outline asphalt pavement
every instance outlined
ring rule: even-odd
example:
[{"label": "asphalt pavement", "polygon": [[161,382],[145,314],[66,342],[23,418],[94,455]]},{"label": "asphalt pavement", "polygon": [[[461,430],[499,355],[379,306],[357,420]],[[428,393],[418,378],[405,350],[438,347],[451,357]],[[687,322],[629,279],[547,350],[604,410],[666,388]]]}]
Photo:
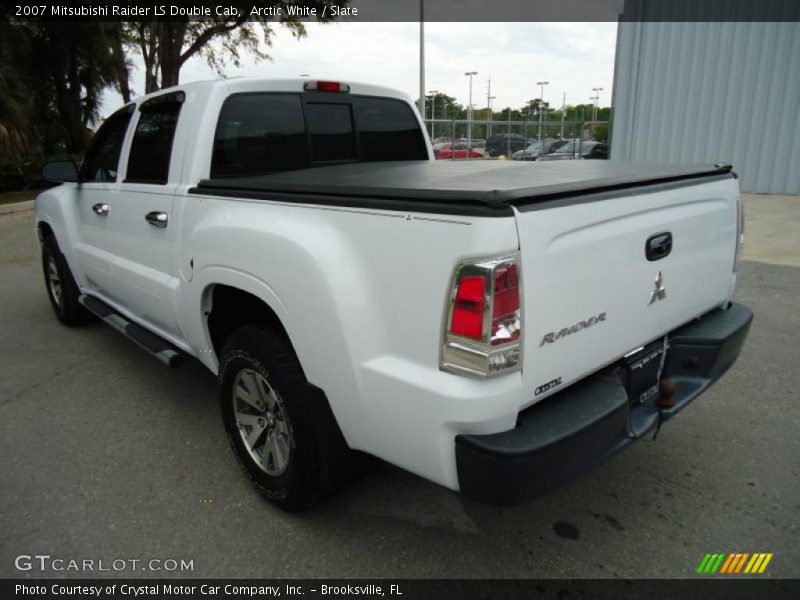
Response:
[{"label": "asphalt pavement", "polygon": [[[300,515],[287,515],[272,507],[251,488],[230,451],[219,420],[215,377],[194,360],[172,371],[100,322],[74,330],[60,325],[53,316],[45,292],[30,211],[0,216],[0,577],[87,576],[79,572],[19,571],[15,567],[16,556],[42,554],[65,559],[183,559],[192,561],[193,571],[140,573],[130,569],[98,575],[214,577],[445,577],[506,578],[529,577],[690,577],[708,552],[769,552],[775,555],[763,577],[800,577],[800,377],[800,199],[752,195],[745,206],[758,217],[748,224],[748,251],[742,268],[736,299],[754,308],[756,317],[740,360],[722,380],[663,428],[656,441],[642,440],[586,477],[546,497],[515,508],[489,508],[386,464],[320,507]],[[789,234],[776,242],[775,228]]]}]

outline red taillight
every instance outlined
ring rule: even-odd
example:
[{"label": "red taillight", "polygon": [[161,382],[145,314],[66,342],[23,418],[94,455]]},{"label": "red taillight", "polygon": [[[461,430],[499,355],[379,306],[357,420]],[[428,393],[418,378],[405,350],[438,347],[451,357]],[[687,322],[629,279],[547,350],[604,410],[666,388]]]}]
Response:
[{"label": "red taillight", "polygon": [[350,91],[349,85],[344,83],[332,81],[308,81],[304,83],[304,89],[307,90],[326,92],[342,92],[346,93]]},{"label": "red taillight", "polygon": [[520,335],[520,329],[518,325],[518,312],[520,308],[520,297],[518,267],[514,262],[497,268],[494,273],[494,291],[492,317],[492,327],[491,344],[496,345],[517,340]]},{"label": "red taillight", "polygon": [[479,340],[483,338],[483,323],[485,310],[486,292],[485,278],[481,276],[465,276],[459,280],[454,303],[450,329],[453,334]]},{"label": "red taillight", "polygon": [[515,254],[474,261],[465,261],[458,265],[453,276],[447,301],[440,359],[440,367],[444,370],[463,375],[491,377],[522,369],[522,330],[523,322],[520,281],[519,256]]}]

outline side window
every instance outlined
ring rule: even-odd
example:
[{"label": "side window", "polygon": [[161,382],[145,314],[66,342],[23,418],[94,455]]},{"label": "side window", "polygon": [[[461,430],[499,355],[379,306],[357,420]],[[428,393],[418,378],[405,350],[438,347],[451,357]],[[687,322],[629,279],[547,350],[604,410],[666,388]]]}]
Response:
[{"label": "side window", "polygon": [[132,105],[120,110],[109,117],[98,130],[81,166],[81,181],[111,182],[116,181],[119,160],[126,132],[134,109]]},{"label": "side window", "polygon": [[184,96],[183,92],[155,98],[140,105],[140,116],[131,146],[125,182],[164,184],[167,182],[175,132]]},{"label": "side window", "polygon": [[411,160],[426,160],[428,156],[424,138],[417,120],[410,107],[404,102],[392,99],[376,98],[356,98],[354,102],[355,118],[358,130],[360,149],[360,160],[365,162],[376,161]]},{"label": "side window", "polygon": [[300,97],[296,94],[248,94],[229,97],[221,110],[215,134],[211,171],[211,177],[221,177],[294,170],[308,167],[310,163],[306,131]]}]

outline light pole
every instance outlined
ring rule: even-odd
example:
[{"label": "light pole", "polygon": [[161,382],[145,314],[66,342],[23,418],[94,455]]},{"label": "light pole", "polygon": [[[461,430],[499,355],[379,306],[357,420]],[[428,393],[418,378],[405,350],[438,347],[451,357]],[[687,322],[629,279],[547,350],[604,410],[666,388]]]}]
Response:
[{"label": "light pole", "polygon": [[566,110],[566,93],[563,94],[562,106],[561,125],[560,134],[559,138],[563,139],[564,135],[564,126]]},{"label": "light pole", "polygon": [[[594,135],[594,112],[595,110],[593,106],[592,113],[592,119],[590,122],[590,128],[591,136],[593,139]],[[593,96],[588,99],[592,100],[595,105],[599,96]]]},{"label": "light pole", "polygon": [[599,87],[597,88],[592,88],[592,91],[596,94],[591,98],[594,100],[594,104],[592,120],[592,134],[594,138],[594,133],[596,125],[597,113],[598,108],[599,92],[603,90],[603,88]]},{"label": "light pole", "polygon": [[488,107],[488,115],[487,119],[488,125],[487,137],[491,135],[493,114],[492,113],[492,105],[491,101],[497,97],[495,96],[489,96],[488,99],[489,102]]},{"label": "light pole", "polygon": [[436,90],[431,90],[428,92],[431,96],[431,140],[433,140],[435,136],[435,95],[439,92]]},{"label": "light pole", "polygon": [[486,137],[488,138],[491,134],[492,109],[491,105],[492,103],[491,101],[496,97],[491,95],[491,76],[489,76],[487,88],[487,107],[488,111],[487,120],[487,126]]},{"label": "light pole", "polygon": [[479,73],[476,71],[472,71],[468,72],[465,72],[465,76],[469,76],[469,93],[468,116],[468,127],[467,131],[468,145],[468,149],[471,148],[472,130],[472,88],[473,76]]},{"label": "light pole", "polygon": [[544,110],[543,103],[543,94],[544,86],[550,83],[547,81],[540,81],[536,83],[540,86],[540,90],[539,117],[539,130],[538,137],[541,142],[542,136],[543,110]]},{"label": "light pole", "polygon": [[420,96],[418,109],[424,120],[425,110],[425,97],[424,93],[425,83],[425,67],[424,44],[424,0],[420,0],[420,25],[419,34],[420,38],[419,43],[419,59],[420,63],[419,70],[419,92]]}]

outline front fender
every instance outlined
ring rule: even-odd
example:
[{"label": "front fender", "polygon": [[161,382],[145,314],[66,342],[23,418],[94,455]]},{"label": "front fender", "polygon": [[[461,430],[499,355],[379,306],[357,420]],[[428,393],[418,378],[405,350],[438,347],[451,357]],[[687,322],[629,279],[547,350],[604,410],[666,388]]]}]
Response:
[{"label": "front fender", "polygon": [[75,259],[73,249],[74,245],[79,239],[77,207],[77,203],[75,198],[76,184],[67,183],[46,190],[38,195],[35,201],[34,216],[35,233],[38,241],[41,241],[39,234],[40,224],[45,223],[53,231],[61,251],[65,257],[73,275],[80,287],[84,285],[84,277]]}]

